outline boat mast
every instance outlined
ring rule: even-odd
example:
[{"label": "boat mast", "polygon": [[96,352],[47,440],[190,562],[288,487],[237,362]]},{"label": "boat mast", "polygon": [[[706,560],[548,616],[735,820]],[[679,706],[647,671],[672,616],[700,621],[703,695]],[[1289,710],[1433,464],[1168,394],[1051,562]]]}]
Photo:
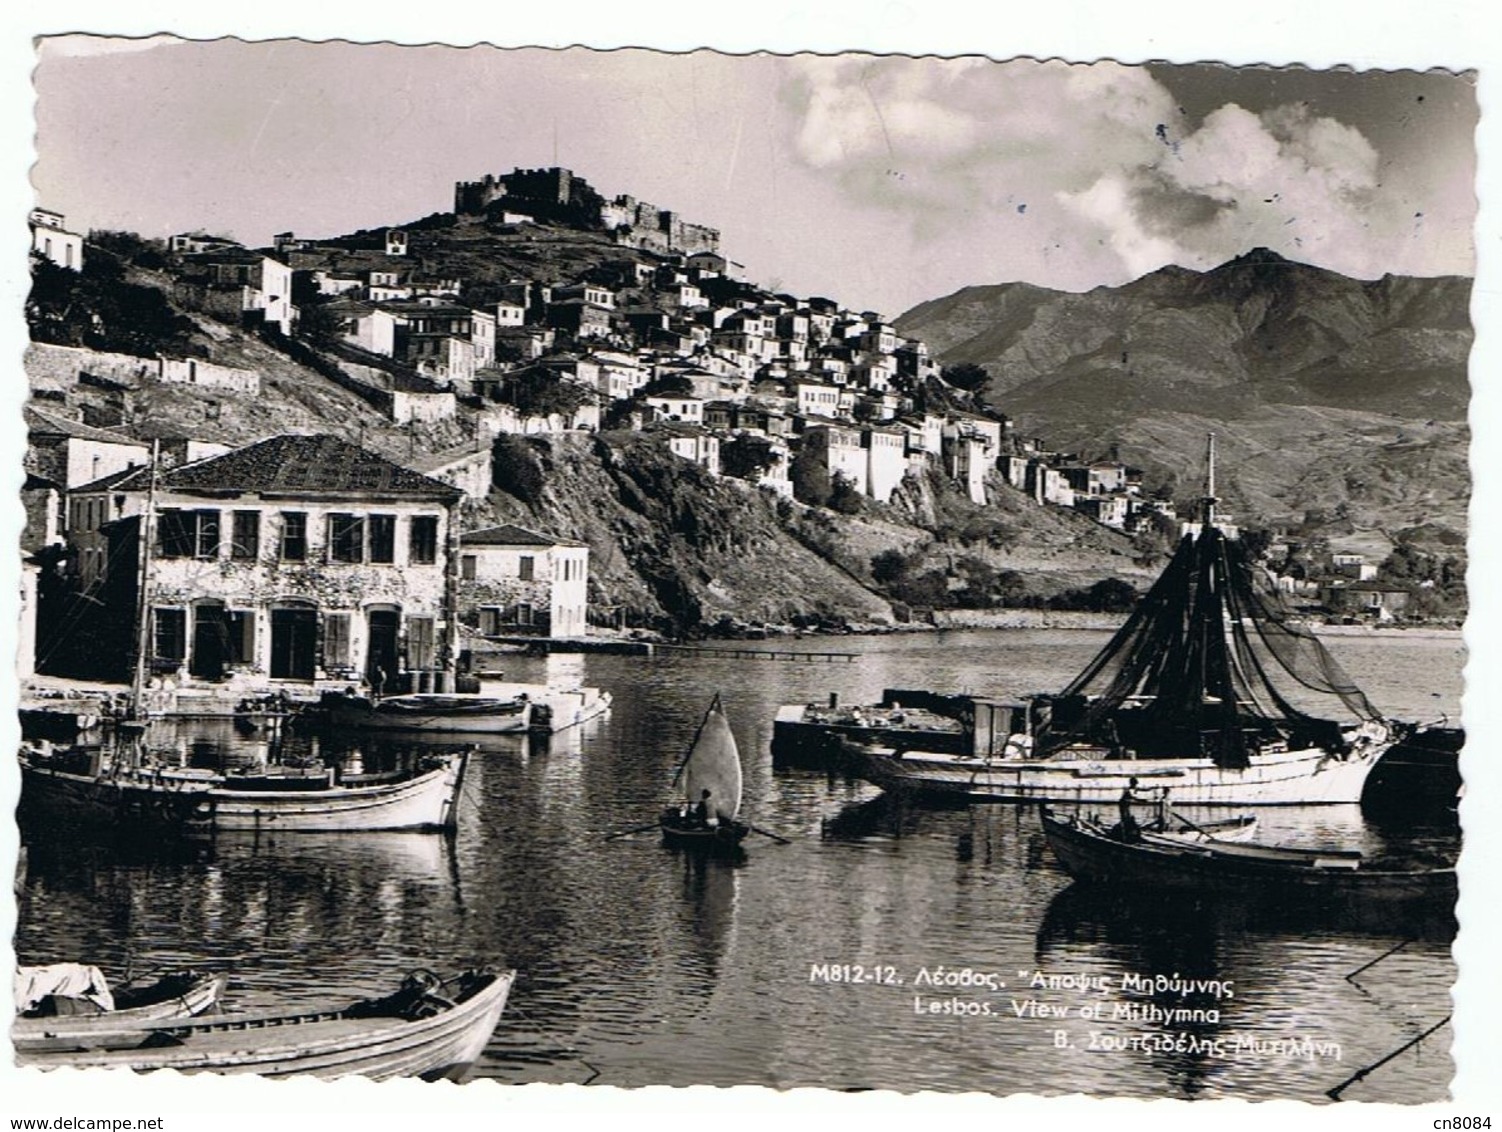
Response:
[{"label": "boat mast", "polygon": [[155,507],[160,441],[153,440],[146,502],[141,525],[141,550],[139,558],[139,579],[136,611],[137,625],[136,655],[132,680],[131,703],[132,718],[142,719],[146,717],[142,706],[147,677],[147,652],[150,640],[150,612],[149,587],[155,520]]},{"label": "boat mast", "polygon": [[1215,491],[1215,434],[1210,432],[1207,436],[1207,464],[1205,493],[1202,499],[1202,520],[1205,530],[1215,525],[1215,506],[1218,501]]}]

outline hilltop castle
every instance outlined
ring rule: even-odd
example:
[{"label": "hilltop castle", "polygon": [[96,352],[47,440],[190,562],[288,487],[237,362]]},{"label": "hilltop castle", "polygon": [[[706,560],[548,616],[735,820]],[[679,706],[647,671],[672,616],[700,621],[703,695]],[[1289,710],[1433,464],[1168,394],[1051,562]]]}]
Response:
[{"label": "hilltop castle", "polygon": [[553,167],[545,169],[515,169],[505,176],[485,175],[481,180],[455,183],[454,212],[461,216],[483,215],[490,205],[501,202],[504,208],[533,217],[600,228],[612,233],[618,243],[650,251],[689,254],[719,251],[719,231],[686,221],[678,214],[624,194],[608,200],[568,169]]}]

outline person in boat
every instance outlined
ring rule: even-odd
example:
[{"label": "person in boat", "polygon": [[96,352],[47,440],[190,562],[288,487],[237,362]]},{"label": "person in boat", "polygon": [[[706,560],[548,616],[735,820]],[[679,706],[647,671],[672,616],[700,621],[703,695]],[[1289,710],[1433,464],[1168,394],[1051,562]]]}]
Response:
[{"label": "person in boat", "polygon": [[708,828],[711,823],[711,808],[710,803],[711,791],[706,787],[702,792],[700,800],[696,803],[693,813],[693,824],[700,828]]},{"label": "person in boat", "polygon": [[386,680],[386,674],[383,667],[377,665],[371,678],[372,690],[372,699],[377,702],[381,699]]},{"label": "person in boat", "polygon": [[1119,820],[1116,832],[1119,839],[1125,842],[1133,842],[1140,839],[1140,830],[1132,811],[1132,805],[1140,800],[1136,792],[1138,781],[1136,777],[1131,777],[1127,786],[1123,791],[1118,802]]}]

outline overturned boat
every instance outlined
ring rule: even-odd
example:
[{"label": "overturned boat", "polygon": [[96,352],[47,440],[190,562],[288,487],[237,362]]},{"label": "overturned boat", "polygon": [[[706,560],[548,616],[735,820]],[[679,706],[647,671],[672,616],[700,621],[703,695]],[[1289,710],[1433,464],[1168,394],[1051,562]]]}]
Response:
[{"label": "overturned boat", "polygon": [[[1132,785],[1171,791],[1173,803],[1247,805],[1357,803],[1372,769],[1396,735],[1311,631],[1288,621],[1280,599],[1236,538],[1228,536],[1215,521],[1213,436],[1201,523],[1185,534],[1168,566],[1108,644],[1060,694],[1023,704],[979,704],[972,750],[962,753],[877,747],[846,749],[860,776],[888,789],[958,796],[969,800],[1091,802],[1113,801]],[[1343,710],[1346,720],[1315,714],[1314,702]]]}]

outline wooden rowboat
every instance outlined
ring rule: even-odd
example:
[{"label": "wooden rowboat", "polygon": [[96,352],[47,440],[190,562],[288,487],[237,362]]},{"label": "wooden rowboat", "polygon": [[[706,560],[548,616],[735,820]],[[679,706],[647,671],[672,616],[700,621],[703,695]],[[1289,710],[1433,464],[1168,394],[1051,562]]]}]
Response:
[{"label": "wooden rowboat", "polygon": [[1356,898],[1365,901],[1433,901],[1453,904],[1459,892],[1454,868],[1405,871],[1365,867],[1359,851],[1279,847],[1211,840],[1195,843],[1145,839],[1120,840],[1101,822],[1078,816],[1067,817],[1042,809],[1042,825],[1051,850],[1069,874],[1078,880],[1125,889],[1179,889],[1217,893],[1246,892],[1322,901]]},{"label": "wooden rowboat", "polygon": [[376,701],[340,693],[326,693],[320,706],[333,726],[366,731],[417,731],[446,733],[509,734],[526,733],[532,727],[533,705],[527,696],[488,696],[466,693],[417,693],[387,697]]},{"label": "wooden rowboat", "polygon": [[227,980],[223,974],[210,975],[193,972],[180,972],[164,976],[152,984],[138,988],[118,987],[113,990],[114,1009],[80,1013],[25,1013],[15,1019],[10,1035],[17,1050],[29,1052],[103,1049],[137,1045],[142,1039],[141,1026],[200,1015],[216,1006],[224,992]]},{"label": "wooden rowboat", "polygon": [[75,1052],[34,1052],[18,1049],[18,1064],[40,1068],[126,1068],[138,1071],[174,1069],[187,1073],[206,1072],[278,1076],[306,1074],[324,1078],[359,1075],[380,1079],[411,1075],[432,1078],[457,1075],[479,1058],[498,1024],[516,973],[466,972],[445,984],[429,971],[416,971],[390,996],[326,1010],[290,1014],[260,1013],[157,1023],[136,1029],[135,1047]]}]

